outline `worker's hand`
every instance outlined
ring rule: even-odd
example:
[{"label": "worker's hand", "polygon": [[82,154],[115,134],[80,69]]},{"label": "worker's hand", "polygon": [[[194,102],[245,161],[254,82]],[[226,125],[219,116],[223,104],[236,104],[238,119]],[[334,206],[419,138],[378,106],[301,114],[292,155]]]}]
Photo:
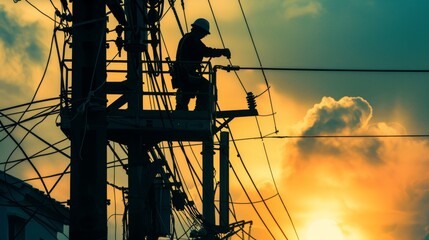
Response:
[{"label": "worker's hand", "polygon": [[228,48],[224,48],[226,49],[223,49],[223,51],[222,55],[228,58],[229,60],[231,57],[231,53],[229,49]]}]

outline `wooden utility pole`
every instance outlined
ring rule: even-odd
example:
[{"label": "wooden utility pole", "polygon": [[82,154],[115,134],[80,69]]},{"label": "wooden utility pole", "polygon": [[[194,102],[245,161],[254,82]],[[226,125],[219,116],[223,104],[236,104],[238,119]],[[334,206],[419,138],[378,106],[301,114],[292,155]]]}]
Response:
[{"label": "wooden utility pole", "polygon": [[82,240],[107,239],[107,220],[106,160],[107,128],[106,113],[106,94],[104,86],[106,79],[106,49],[105,45],[106,21],[105,2],[96,0],[73,0],[73,35],[72,52],[73,56],[72,63],[72,102],[71,115],[69,119],[71,128],[70,134],[71,146],[70,229],[70,240]]}]

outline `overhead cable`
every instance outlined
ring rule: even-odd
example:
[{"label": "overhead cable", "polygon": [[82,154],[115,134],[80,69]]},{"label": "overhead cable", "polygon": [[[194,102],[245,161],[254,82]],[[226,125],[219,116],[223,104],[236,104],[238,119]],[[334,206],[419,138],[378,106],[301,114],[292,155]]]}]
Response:
[{"label": "overhead cable", "polygon": [[[271,136],[263,137],[265,138],[279,139],[306,138],[428,138],[429,134],[372,134],[370,135],[289,135]],[[257,139],[255,138],[247,138],[250,139]],[[240,139],[243,140],[245,139]]]},{"label": "overhead cable", "polygon": [[[255,182],[251,176],[251,175],[242,158],[240,154],[239,153],[239,158],[242,165],[244,169],[252,184],[261,200],[265,200],[264,199],[261,193],[257,187]],[[272,212],[265,201],[262,201],[268,212],[272,218],[274,222],[277,226],[285,238],[286,239],[288,239],[283,229],[278,222],[274,216]],[[235,142],[231,132],[230,134],[232,139],[232,141],[237,152],[239,152],[238,147],[235,143]]]},{"label": "overhead cable", "polygon": [[[254,40],[253,36],[251,32],[249,24],[242,5],[241,2],[241,0],[238,0],[238,1],[240,8],[242,14],[252,43],[257,59],[259,63],[264,80],[267,88],[267,90],[266,90],[268,94],[270,104],[271,112],[274,113],[275,113],[273,103],[269,85],[267,77],[263,68],[261,59]],[[273,117],[272,115],[275,131],[276,132],[278,132],[276,120],[275,115],[273,114]]]},{"label": "overhead cable", "polygon": [[279,199],[283,207],[286,212],[289,219],[292,225],[292,227],[296,236],[298,240],[300,239],[296,228],[294,222],[288,209],[281,195],[276,182],[273,172],[271,164],[265,142],[263,141],[260,123],[259,124],[258,118],[255,118],[259,132],[262,142],[265,158],[267,161],[268,166],[272,180],[274,186],[277,194],[278,194]]},{"label": "overhead cable", "polygon": [[[215,25],[219,35],[223,48],[226,48],[226,46],[221,33],[217,19],[212,6],[210,0],[208,0],[208,2],[213,19],[214,19]],[[243,82],[237,72],[238,71],[234,71],[234,73],[240,84],[243,90],[247,93],[247,91],[243,83]],[[228,59],[231,66],[232,64],[233,66],[231,59]]]},{"label": "overhead cable", "polygon": [[277,71],[292,71],[315,72],[367,72],[372,73],[370,72],[391,73],[429,73],[429,69],[386,69],[364,68],[313,68],[291,67],[241,67],[240,65],[239,69],[248,70],[254,70]]}]

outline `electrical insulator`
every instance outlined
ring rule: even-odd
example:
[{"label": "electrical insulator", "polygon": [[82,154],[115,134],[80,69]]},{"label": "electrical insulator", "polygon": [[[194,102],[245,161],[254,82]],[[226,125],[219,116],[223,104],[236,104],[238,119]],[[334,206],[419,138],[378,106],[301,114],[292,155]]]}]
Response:
[{"label": "electrical insulator", "polygon": [[254,94],[252,92],[248,92],[246,97],[249,109],[251,110],[255,110],[257,105],[256,106],[256,102]]}]

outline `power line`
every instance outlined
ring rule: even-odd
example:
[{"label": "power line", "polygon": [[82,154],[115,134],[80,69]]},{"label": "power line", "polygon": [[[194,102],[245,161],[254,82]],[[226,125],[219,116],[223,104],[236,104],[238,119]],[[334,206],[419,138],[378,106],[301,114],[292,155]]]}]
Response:
[{"label": "power line", "polygon": [[[26,0],[27,3],[36,10],[43,15],[48,18],[52,21],[56,23],[57,23],[56,20],[51,17],[44,12],[39,8],[32,3],[28,0]],[[16,3],[20,0],[18,0],[14,3]]]},{"label": "power line", "polygon": [[[285,238],[286,239],[288,239],[283,229],[278,222],[274,216],[272,212],[265,201],[263,201],[264,199],[261,193],[257,187],[255,182],[251,176],[251,175],[243,159],[239,153],[238,147],[235,142],[232,133],[230,133],[232,140],[234,146],[238,154],[238,157],[246,173],[250,180],[258,195],[262,201],[265,207],[280,231]],[[265,224],[263,220],[261,219],[266,228],[274,239],[276,238],[274,236]],[[241,181],[238,178],[238,176],[234,169],[234,174],[236,175],[237,179],[240,183],[241,185]],[[259,216],[259,214],[256,210],[252,202],[252,206]],[[246,195],[250,201],[250,196]],[[233,169],[235,168],[230,167]]]},{"label": "power line", "polygon": [[[261,95],[266,92],[268,92],[272,114],[276,134],[278,132],[276,122],[273,104],[270,92],[270,87],[264,70],[262,66],[262,62],[261,60],[255,43],[245,14],[240,0],[238,0],[243,17],[249,34],[260,66],[259,70],[261,70],[266,84],[267,88],[264,92],[259,95]],[[213,16],[219,34],[221,39],[222,44],[225,48],[225,44],[224,42],[218,25],[217,20],[210,2],[210,0],[208,0],[209,6]],[[273,176],[271,167],[266,149],[265,145],[263,142],[264,151],[265,149],[265,154],[274,183],[278,194],[279,192]],[[279,196],[281,201],[292,223],[295,232],[299,240],[297,232],[289,213],[280,195]],[[287,237],[283,231],[283,230],[278,224],[276,220],[271,213],[268,207],[266,206],[268,211],[274,219],[278,226],[280,230],[287,239]],[[261,129],[259,123],[258,119],[259,118],[255,117],[258,127],[261,138],[262,136]],[[234,71],[243,88],[245,88],[241,81],[236,71]],[[265,201],[262,200],[263,203],[266,204]],[[255,190],[259,193],[258,189]],[[245,165],[244,167],[247,171]],[[250,175],[249,176],[251,179]]]},{"label": "power line", "polygon": [[[221,33],[218,22],[216,17],[212,6],[210,0],[208,0],[209,7],[213,17],[215,24],[217,30],[220,38],[221,43],[224,49],[226,46]],[[248,92],[241,79],[237,71],[234,71],[235,77],[236,77],[238,81],[245,93],[247,93]],[[232,60],[230,59],[228,59],[230,65],[233,65]]]},{"label": "power line", "polygon": [[234,139],[234,141],[247,141],[265,139],[306,139],[339,138],[429,138],[429,134],[376,134],[372,135],[277,135],[275,136],[251,137]]},{"label": "power line", "polygon": [[[268,136],[262,138],[282,139],[305,138],[429,138],[429,134],[375,134],[373,135],[290,135]],[[242,140],[259,139],[255,137],[256,138],[239,139]]]},{"label": "power line", "polygon": [[[279,199],[283,207],[286,212],[289,219],[292,225],[292,227],[296,236],[298,240],[300,239],[296,228],[294,222],[288,209],[281,195],[276,182],[272,169],[271,163],[269,159],[268,151],[266,147],[266,145],[264,141],[262,141],[263,151],[264,149],[265,158],[267,161],[268,166],[273,183],[274,186],[277,194],[278,194]],[[258,128],[260,136],[261,138],[262,136],[261,127],[259,123],[258,118],[255,117],[255,118]]]},{"label": "power line", "polygon": [[[233,140],[236,141],[246,141],[250,140],[271,139],[282,139],[307,138],[429,138],[429,134],[385,134],[351,135],[280,135],[272,136],[270,135],[275,133],[271,133],[271,134],[263,136],[259,136],[243,138],[237,138]],[[187,146],[198,146],[202,145],[198,143],[194,143],[189,145]],[[175,147],[172,148],[177,148],[177,146]]]},{"label": "power line", "polygon": [[[276,194],[266,198],[262,200],[249,202],[229,202],[236,205],[246,205],[253,204],[262,203],[269,200],[274,198],[278,196],[279,195],[277,192]],[[218,202],[220,201],[218,200],[217,200]]]},{"label": "power line", "polygon": [[360,68],[362,69],[356,68],[310,68],[288,67],[242,67],[238,66],[239,69],[246,70],[255,70],[278,71],[293,71],[316,72],[367,72],[372,73],[370,72],[391,73],[429,73],[429,69],[382,69]]},{"label": "power line", "polygon": [[275,132],[278,132],[276,120],[275,115],[274,107],[271,94],[270,88],[267,77],[264,70],[260,56],[258,51],[252,34],[242,5],[241,0],[237,0],[244,20],[255,52],[264,80],[267,88],[264,92],[267,92],[268,94],[269,101],[272,115]]}]

